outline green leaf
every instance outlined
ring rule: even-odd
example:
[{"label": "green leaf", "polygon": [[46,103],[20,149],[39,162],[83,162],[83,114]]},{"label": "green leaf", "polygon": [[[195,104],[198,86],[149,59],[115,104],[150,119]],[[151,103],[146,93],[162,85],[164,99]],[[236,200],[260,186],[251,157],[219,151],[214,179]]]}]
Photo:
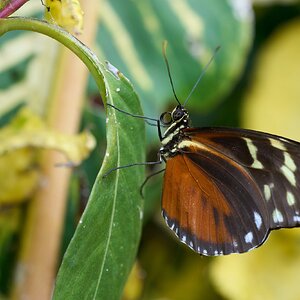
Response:
[{"label": "green leaf", "polygon": [[[112,172],[107,177],[103,178],[103,174],[115,167],[145,161],[144,148],[144,122],[140,120],[121,113],[108,106],[107,123],[107,150],[103,164],[92,191],[88,204],[73,238],[64,257],[57,279],[54,295],[54,299],[119,299],[124,285],[135,258],[140,237],[143,212],[142,200],[138,190],[144,179],[144,167],[133,167]],[[79,56],[89,69],[94,77],[104,102],[108,102],[127,112],[141,115],[142,111],[137,97],[129,81],[120,73],[110,65],[110,70],[104,67],[90,50],[74,37],[59,28],[40,21],[20,18],[0,19],[0,35],[12,30],[31,30],[43,33],[61,42]]]},{"label": "green leaf", "polygon": [[[115,171],[102,179],[104,173],[117,166],[121,166],[131,163],[144,161],[143,140],[144,136],[143,121],[132,118],[109,107],[107,119],[108,129],[108,145],[102,169],[97,178],[90,197],[88,205],[81,219],[73,239],[65,256],[58,276],[54,299],[119,299],[128,274],[132,266],[135,257],[140,236],[143,211],[142,203],[139,193],[139,187],[143,180],[143,168],[135,167]],[[109,97],[108,101],[118,107],[132,113],[141,113],[137,98],[127,80],[121,74],[118,79],[106,72],[106,77]]]},{"label": "green leaf", "polygon": [[202,0],[173,0],[168,1],[152,0],[148,1],[112,0],[103,2],[99,16],[100,25],[98,35],[98,42],[104,57],[118,65],[128,76],[132,81],[143,101],[145,115],[153,116],[158,115],[171,105],[175,105],[161,51],[163,40],[168,40],[169,44],[167,53],[178,98],[183,102],[191,90],[198,77],[217,46],[222,46],[189,102],[187,107],[200,112],[212,110],[232,89],[243,70],[252,41],[253,35],[253,12],[251,6],[251,1],[215,0],[210,1]]}]

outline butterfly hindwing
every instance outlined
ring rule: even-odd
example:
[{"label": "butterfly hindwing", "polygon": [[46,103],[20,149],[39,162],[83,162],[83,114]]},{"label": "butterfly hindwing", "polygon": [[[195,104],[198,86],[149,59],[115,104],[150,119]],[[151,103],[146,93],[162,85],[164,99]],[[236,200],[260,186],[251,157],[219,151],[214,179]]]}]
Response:
[{"label": "butterfly hindwing", "polygon": [[[235,177],[228,173],[228,166],[219,164],[214,157],[200,156],[197,154],[184,154],[175,156],[168,161],[165,174],[163,196],[162,203],[163,213],[167,223],[180,239],[182,241],[199,253],[206,255],[215,255],[245,252],[255,247],[263,242],[267,235],[267,228],[264,219],[263,214],[265,210],[264,206],[259,207],[254,203],[251,208],[250,205],[253,201],[252,196],[261,197],[255,186],[249,186],[244,178],[240,181],[240,176]],[[206,171],[206,164],[210,165],[209,172]],[[252,214],[248,213],[250,208],[254,210]]]}]

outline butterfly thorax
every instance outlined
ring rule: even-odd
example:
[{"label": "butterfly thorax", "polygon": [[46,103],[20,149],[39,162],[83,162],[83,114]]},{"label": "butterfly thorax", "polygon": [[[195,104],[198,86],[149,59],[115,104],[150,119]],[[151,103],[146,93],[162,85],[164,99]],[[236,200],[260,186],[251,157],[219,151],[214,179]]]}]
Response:
[{"label": "butterfly thorax", "polygon": [[187,138],[184,132],[185,129],[189,127],[190,122],[188,113],[184,107],[179,105],[171,113],[169,112],[163,113],[160,118],[160,122],[164,125],[169,125],[169,126],[162,136],[161,142],[162,146],[159,151],[163,158],[167,159],[174,156],[178,153],[178,145],[183,139]]}]

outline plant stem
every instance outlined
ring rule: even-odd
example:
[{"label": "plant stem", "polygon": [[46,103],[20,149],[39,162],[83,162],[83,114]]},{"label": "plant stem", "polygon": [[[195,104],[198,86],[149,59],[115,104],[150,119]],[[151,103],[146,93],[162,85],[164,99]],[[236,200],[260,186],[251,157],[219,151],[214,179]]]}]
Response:
[{"label": "plant stem", "polygon": [[[64,221],[69,179],[71,173],[70,169],[54,167],[56,163],[65,160],[58,152],[48,152],[43,156],[42,173],[45,183],[37,192],[29,207],[21,245],[20,257],[17,263],[16,278],[12,299],[50,299],[56,274],[62,230]],[[87,70],[81,62],[71,53],[63,48],[58,64],[58,72],[55,79],[55,86],[49,107],[48,122],[49,126],[64,133],[73,134],[77,131],[80,119],[87,76]],[[0,19],[0,35],[10,30],[31,30],[45,34],[59,41],[72,50],[88,67],[94,76],[98,86],[105,95],[105,92],[101,73],[102,67],[96,56],[76,38],[55,26],[36,20],[21,18]],[[97,5],[96,0],[90,1],[86,0],[84,8],[86,20],[84,33],[81,37],[87,43],[91,44],[96,30]]]},{"label": "plant stem", "polygon": [[10,15],[20,8],[23,5],[30,0],[10,0],[12,1],[7,1],[7,2],[4,7],[0,10],[0,18],[4,18]]},{"label": "plant stem", "polygon": [[52,24],[47,23],[47,22],[35,19],[18,17],[13,17],[5,19],[0,19],[0,36],[10,31],[19,30],[25,30],[37,32],[41,33],[50,37],[56,40],[71,50],[75,54],[80,58],[87,67],[93,76],[101,94],[105,100],[105,86],[104,82],[105,80],[102,74],[105,70],[103,66],[100,62],[95,54],[86,46],[78,39],[61,28]]}]

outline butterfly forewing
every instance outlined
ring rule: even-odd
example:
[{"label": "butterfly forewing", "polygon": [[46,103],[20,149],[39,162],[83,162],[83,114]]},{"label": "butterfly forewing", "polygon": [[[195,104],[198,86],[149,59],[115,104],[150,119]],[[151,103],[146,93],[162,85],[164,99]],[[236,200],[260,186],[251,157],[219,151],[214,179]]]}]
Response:
[{"label": "butterfly forewing", "polygon": [[197,252],[207,255],[215,255],[245,252],[260,245],[266,238],[270,229],[284,227],[293,227],[299,225],[300,195],[299,185],[297,180],[300,176],[298,168],[300,164],[300,144],[296,142],[276,136],[248,130],[220,128],[194,128],[184,130],[185,137],[177,146],[178,154],[171,158],[167,162],[162,203],[164,216],[168,224],[182,241]]},{"label": "butterfly forewing", "polygon": [[263,198],[267,205],[269,216],[269,228],[288,227],[293,227],[300,224],[300,168],[300,143],[274,135],[250,130],[221,128],[207,129],[187,129],[187,135],[193,139],[210,146],[219,153],[225,155],[236,162],[251,174],[253,180],[261,191]]}]

